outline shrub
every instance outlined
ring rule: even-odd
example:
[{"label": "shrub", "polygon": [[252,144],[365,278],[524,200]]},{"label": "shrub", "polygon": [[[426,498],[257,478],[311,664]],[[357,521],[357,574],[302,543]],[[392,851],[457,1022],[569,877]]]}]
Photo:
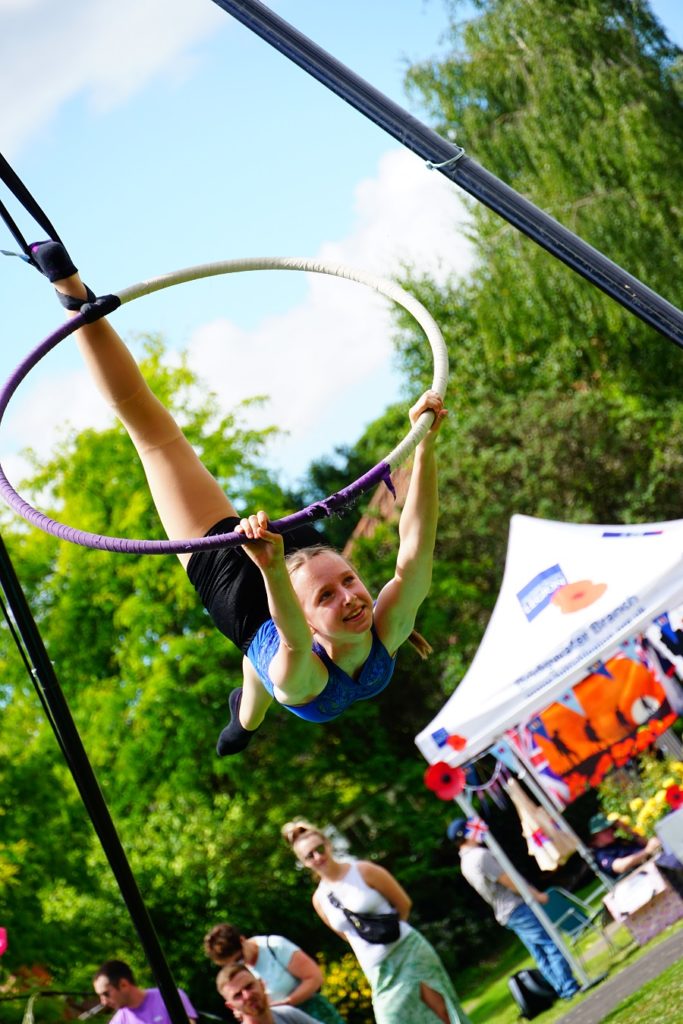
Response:
[{"label": "shrub", "polygon": [[370,987],[354,955],[349,952],[344,954],[340,960],[328,964],[322,963],[325,980],[322,990],[323,994],[335,1005],[348,1024],[375,1024],[372,1009]]}]

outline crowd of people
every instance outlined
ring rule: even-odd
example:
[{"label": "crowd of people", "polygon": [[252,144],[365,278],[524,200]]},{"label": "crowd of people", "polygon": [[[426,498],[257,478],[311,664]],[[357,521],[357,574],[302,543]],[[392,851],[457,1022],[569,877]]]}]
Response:
[{"label": "crowd of people", "polygon": [[[374,861],[353,859],[335,851],[329,832],[300,817],[284,825],[281,833],[299,865],[309,871],[315,884],[311,907],[327,927],[348,942],[370,986],[376,1024],[470,1024],[437,951],[409,922],[411,899],[396,877]],[[236,925],[222,921],[211,928],[203,938],[204,953],[219,969],[215,986],[234,1017],[245,1024],[344,1024],[344,1017],[321,992],[325,977],[316,959],[281,934],[246,935]],[[526,883],[533,902],[529,905],[484,841],[479,821],[461,817],[450,822],[446,835],[458,851],[462,876],[491,908],[498,923],[515,933],[530,953],[542,975],[561,999],[571,1000],[581,988],[567,961],[534,912],[533,904],[546,905],[547,894]],[[118,960],[105,961],[94,977],[94,988],[102,1004],[116,1012],[111,1024],[172,1024],[157,989],[139,988],[129,966]],[[616,879],[662,853],[659,841],[617,835],[614,822],[597,813],[589,823],[590,840],[600,869]],[[197,1013],[185,992],[178,990],[190,1023],[197,1019]],[[673,867],[679,874],[683,868],[677,861]]]},{"label": "crowd of people", "polygon": [[[336,856],[327,833],[302,818],[283,826],[283,835],[299,864],[310,871],[317,885],[312,897],[313,908],[325,925],[349,943],[370,986],[376,1024],[436,1024],[470,1024],[443,963],[431,944],[408,922],[412,903],[404,888],[386,869],[371,861]],[[247,936],[234,924],[223,922],[212,927],[203,938],[204,952],[219,969],[215,986],[234,1017],[246,1024],[344,1024],[344,1017],[320,991],[324,978],[317,961],[286,937],[276,934]],[[94,988],[103,1006],[116,1011],[111,1024],[172,1024],[158,990],[139,987],[128,964],[112,959],[101,966],[94,977]],[[189,1022],[197,1019],[197,1013],[185,992],[179,991]]]}]

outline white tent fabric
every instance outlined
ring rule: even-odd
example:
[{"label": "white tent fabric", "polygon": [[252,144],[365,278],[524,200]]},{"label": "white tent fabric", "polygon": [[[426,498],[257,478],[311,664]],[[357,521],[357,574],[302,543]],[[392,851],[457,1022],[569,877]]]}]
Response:
[{"label": "white tent fabric", "polygon": [[[445,761],[455,767],[482,753],[508,729],[524,722],[558,699],[600,661],[612,655],[622,641],[646,628],[655,616],[683,601],[683,521],[621,526],[571,524],[515,515],[511,521],[504,577],[498,599],[477,654],[460,685],[431,723],[415,737],[419,749],[430,763]],[[454,733],[468,741],[462,751],[455,751],[445,740]]]}]

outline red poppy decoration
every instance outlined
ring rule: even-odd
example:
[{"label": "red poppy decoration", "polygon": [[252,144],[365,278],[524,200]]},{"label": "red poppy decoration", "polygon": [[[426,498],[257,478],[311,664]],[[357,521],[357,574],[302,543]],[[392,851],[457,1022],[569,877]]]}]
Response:
[{"label": "red poppy decoration", "polygon": [[439,762],[428,766],[424,776],[425,786],[436,794],[439,799],[446,800],[452,800],[465,789],[465,772],[459,767],[454,768],[444,762]]},{"label": "red poppy decoration", "polygon": [[446,743],[449,746],[454,750],[458,752],[463,750],[467,745],[467,739],[464,737],[457,734],[453,734],[448,736]]},{"label": "red poppy decoration", "polygon": [[673,810],[677,810],[683,806],[683,788],[676,784],[675,784],[668,787],[665,792],[666,800],[669,805]]}]

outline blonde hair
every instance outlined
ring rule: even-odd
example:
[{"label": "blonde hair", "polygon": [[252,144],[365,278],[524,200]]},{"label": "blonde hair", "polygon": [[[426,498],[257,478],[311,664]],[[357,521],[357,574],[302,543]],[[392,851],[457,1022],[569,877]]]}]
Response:
[{"label": "blonde hair", "polygon": [[[330,546],[322,544],[316,544],[295,550],[286,555],[285,560],[286,567],[290,576],[318,555],[328,553],[336,555],[343,560],[356,575],[360,576],[355,566],[340,552]],[[406,641],[413,647],[422,660],[426,660],[433,651],[432,646],[422,634],[413,628]]]},{"label": "blonde hair", "polygon": [[355,568],[339,551],[329,545],[321,544],[315,544],[294,550],[285,556],[285,563],[290,576],[307,563],[320,554],[331,554],[336,555],[342,559],[354,572],[358,572]]},{"label": "blonde hair", "polygon": [[298,817],[282,826],[281,830],[281,834],[289,846],[293,849],[297,842],[301,839],[312,835],[317,836],[326,843],[329,839],[321,829],[304,818]]}]

